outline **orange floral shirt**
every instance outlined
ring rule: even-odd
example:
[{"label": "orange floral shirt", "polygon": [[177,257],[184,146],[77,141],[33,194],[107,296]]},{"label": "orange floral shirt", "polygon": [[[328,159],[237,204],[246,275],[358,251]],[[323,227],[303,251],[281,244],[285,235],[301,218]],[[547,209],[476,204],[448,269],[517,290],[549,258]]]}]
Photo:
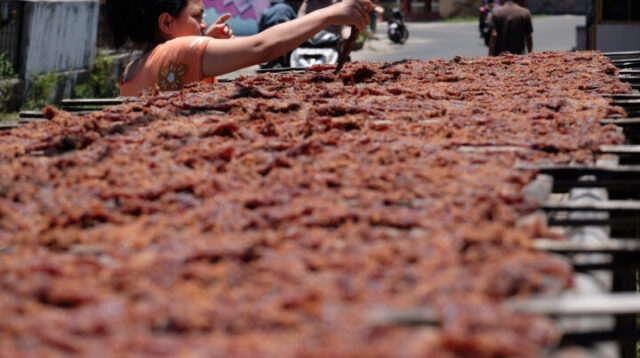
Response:
[{"label": "orange floral shirt", "polygon": [[205,49],[211,38],[200,36],[189,36],[176,38],[156,46],[148,56],[144,59],[141,67],[135,75],[129,75],[129,64],[120,82],[120,91],[122,96],[137,96],[157,87],[162,91],[174,91],[181,90],[185,84],[205,80],[212,81],[208,78],[203,78],[202,71],[202,60]]}]

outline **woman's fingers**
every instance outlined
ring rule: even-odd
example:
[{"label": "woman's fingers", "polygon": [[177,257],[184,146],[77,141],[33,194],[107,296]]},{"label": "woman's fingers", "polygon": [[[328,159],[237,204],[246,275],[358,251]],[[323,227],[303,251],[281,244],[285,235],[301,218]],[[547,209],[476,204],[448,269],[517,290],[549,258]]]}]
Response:
[{"label": "woman's fingers", "polygon": [[375,7],[369,0],[345,0],[340,4],[343,18],[339,22],[344,25],[353,25],[360,31],[366,27],[370,20],[369,14]]},{"label": "woman's fingers", "polygon": [[227,13],[219,17],[211,26],[208,30],[205,35],[219,39],[227,39],[233,37],[233,33],[231,29],[225,22],[231,18],[231,14]]},{"label": "woman's fingers", "polygon": [[370,20],[369,13],[373,10],[370,10],[372,5],[373,5],[370,1],[366,0],[356,0],[355,3],[357,11],[357,16],[358,24],[356,25],[360,31],[365,28],[368,24]]},{"label": "woman's fingers", "polygon": [[233,16],[229,13],[226,13],[219,17],[214,24],[222,24],[231,18]]},{"label": "woman's fingers", "polygon": [[367,0],[358,0],[359,5],[368,13],[369,13],[375,10],[376,6],[371,1]]},{"label": "woman's fingers", "polygon": [[365,9],[359,6],[358,9],[358,14],[357,19],[359,22],[358,27],[361,32],[365,27],[370,19],[369,14]]}]

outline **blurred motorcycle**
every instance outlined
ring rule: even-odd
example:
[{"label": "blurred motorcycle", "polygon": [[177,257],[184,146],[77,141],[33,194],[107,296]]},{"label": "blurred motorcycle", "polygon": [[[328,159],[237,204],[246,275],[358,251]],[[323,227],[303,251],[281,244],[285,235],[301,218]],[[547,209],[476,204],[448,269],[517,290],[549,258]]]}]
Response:
[{"label": "blurred motorcycle", "polygon": [[404,23],[402,13],[399,8],[393,8],[392,13],[388,20],[389,24],[388,29],[388,33],[389,39],[395,43],[402,44],[408,39],[409,33]]},{"label": "blurred motorcycle", "polygon": [[500,6],[500,0],[483,0],[483,5],[479,9],[479,27],[480,37],[483,38],[485,45],[489,47],[489,42],[491,34],[490,18],[493,11]]},{"label": "blurred motorcycle", "polygon": [[319,64],[336,64],[338,60],[342,46],[342,41],[341,36],[332,32],[326,30],[322,30],[297,48],[292,51],[289,58],[290,67],[308,67]]},{"label": "blurred motorcycle", "polygon": [[[281,69],[300,68],[309,67],[318,64],[336,64],[342,47],[342,40],[340,35],[334,33],[326,30],[322,30],[297,48],[286,54],[274,60],[264,63],[260,65],[260,71],[269,71]],[[258,27],[259,33],[270,27],[290,20],[296,17],[295,13],[289,5],[282,3],[276,3],[263,12],[259,21]]]}]

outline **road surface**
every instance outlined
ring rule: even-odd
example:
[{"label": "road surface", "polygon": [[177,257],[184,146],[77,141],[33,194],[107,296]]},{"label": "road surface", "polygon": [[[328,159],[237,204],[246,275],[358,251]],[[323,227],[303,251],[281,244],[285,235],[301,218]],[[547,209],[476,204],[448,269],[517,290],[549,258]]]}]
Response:
[{"label": "road surface", "polygon": [[[488,49],[479,35],[477,22],[443,23],[433,22],[429,23],[407,23],[410,34],[409,40],[403,45],[393,44],[386,35],[387,26],[384,22],[378,29],[377,34],[378,40],[369,41],[365,43],[365,48],[352,54],[352,60],[385,61],[401,60],[405,58],[426,60],[435,59],[451,59],[457,55],[466,57],[487,56]],[[537,17],[533,19],[534,32],[533,37],[534,51],[554,50],[559,51],[571,51],[576,45],[576,38],[575,31],[576,25],[582,25],[586,22],[584,16],[553,16]]]},{"label": "road surface", "polygon": [[[392,61],[404,59],[419,59],[423,60],[438,59],[451,59],[457,55],[467,57],[486,56],[488,51],[479,35],[477,22],[416,22],[406,23],[410,33],[408,41],[401,45],[394,44],[387,38],[387,23],[379,23],[376,38],[365,42],[364,48],[358,51],[354,51],[351,56],[354,61]],[[583,25],[585,21],[585,16],[562,15],[564,16],[552,16],[534,17],[533,22],[534,31],[533,38],[534,51],[554,50],[559,51],[570,51],[575,47],[576,43],[575,29],[577,25]],[[240,75],[253,75],[259,66],[253,66],[248,68],[225,75],[219,78],[234,78]]]}]

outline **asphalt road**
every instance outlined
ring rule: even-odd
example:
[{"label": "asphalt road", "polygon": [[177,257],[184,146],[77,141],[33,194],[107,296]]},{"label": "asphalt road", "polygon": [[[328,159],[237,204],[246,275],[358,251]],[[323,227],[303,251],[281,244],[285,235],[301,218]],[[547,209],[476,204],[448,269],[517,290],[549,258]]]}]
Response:
[{"label": "asphalt road", "polygon": [[[479,35],[477,22],[473,22],[444,23],[434,22],[416,22],[406,23],[410,33],[409,39],[405,44],[399,45],[393,43],[387,38],[387,23],[379,23],[376,38],[367,40],[363,49],[351,53],[352,61],[392,61],[404,59],[419,59],[423,60],[438,59],[451,59],[457,55],[466,57],[487,56],[488,50]],[[537,17],[533,19],[534,35],[534,51],[554,50],[561,51],[568,51],[575,47],[576,42],[575,27],[585,23],[585,16],[566,16],[551,16]],[[253,75],[259,66],[253,66],[248,68],[225,75],[219,78],[234,78],[240,75]]]},{"label": "asphalt road", "polygon": [[[438,59],[451,59],[457,55],[466,57],[487,56],[488,49],[479,35],[477,22],[443,23],[407,23],[410,35],[408,41],[401,45],[393,44],[386,35],[387,23],[379,24],[376,35],[377,39],[366,42],[363,49],[352,53],[352,59],[359,61],[392,61],[404,59],[419,59],[423,60]],[[547,50],[568,51],[576,46],[576,37],[575,33],[576,25],[582,25],[586,22],[584,16],[567,16],[554,16],[536,17],[533,21],[534,32],[533,37],[534,52]]]}]

